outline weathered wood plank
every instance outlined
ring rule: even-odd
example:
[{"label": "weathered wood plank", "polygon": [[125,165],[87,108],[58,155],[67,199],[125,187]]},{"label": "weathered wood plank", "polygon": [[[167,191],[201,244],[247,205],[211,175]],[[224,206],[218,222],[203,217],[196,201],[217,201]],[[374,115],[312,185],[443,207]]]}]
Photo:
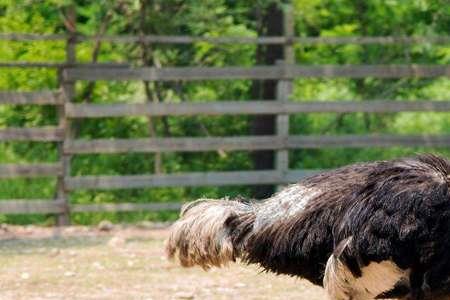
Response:
[{"label": "weathered wood plank", "polygon": [[450,146],[450,136],[446,135],[437,136],[433,135],[411,135],[407,136],[395,135],[371,135],[367,136],[353,135],[327,136],[314,135],[308,136],[296,135],[298,136],[251,136],[229,137],[193,137],[171,138],[131,139],[107,139],[85,140],[68,140],[65,144],[65,153],[75,154],[98,153],[156,152],[189,152],[212,151],[222,150],[227,151],[245,150],[254,151],[259,150],[310,149],[328,147],[342,147],[353,148],[370,147],[374,146],[379,147],[405,146],[412,147],[418,147],[422,146],[433,147],[441,147]]},{"label": "weathered wood plank", "polygon": [[64,211],[64,202],[60,201],[55,201],[52,199],[45,200],[23,199],[15,199],[11,200],[0,200],[0,214],[39,214],[56,213],[60,213]]},{"label": "weathered wood plank", "polygon": [[108,203],[86,204],[77,204],[71,205],[70,212],[119,212],[142,211],[162,211],[166,210],[177,211],[182,207],[183,203],[171,203],[165,202],[167,203]]},{"label": "weathered wood plank", "polygon": [[331,102],[319,101],[298,102],[264,101],[248,100],[250,101],[228,101],[206,102],[158,103],[138,103],[116,104],[66,104],[66,110],[67,116],[73,118],[95,118],[110,117],[133,116],[169,116],[192,115],[221,115],[230,114],[234,115],[283,114],[308,113],[320,112],[321,113],[330,112],[343,113],[360,112],[379,113],[432,111],[437,112],[450,111],[450,101],[431,101],[427,100],[409,101],[381,100],[353,101],[335,101]]},{"label": "weathered wood plank", "polygon": [[14,62],[0,62],[0,68],[55,68],[59,69],[69,67],[85,68],[86,69],[93,68],[97,69],[106,68],[129,68],[131,64],[125,63],[114,62],[104,63],[79,63],[57,62],[32,62],[16,61]]},{"label": "weathered wood plank", "polygon": [[178,67],[156,68],[151,67],[120,69],[117,68],[105,69],[68,68],[64,70],[64,76],[66,80],[85,80],[89,81],[102,80],[136,80],[159,81],[182,80],[203,80],[226,79],[274,79],[282,76],[282,72],[278,67],[268,66],[257,66],[255,67],[226,67],[222,68],[216,67]]},{"label": "weathered wood plank", "polygon": [[450,42],[450,36],[427,36],[429,37],[421,36],[375,36],[369,37],[349,36],[345,37],[343,36],[341,37],[294,37],[293,41],[296,43],[299,43],[303,45],[344,45],[348,44],[361,45],[367,45],[376,44],[381,45],[404,44],[402,45],[415,44],[429,43],[438,44],[445,44]]},{"label": "weathered wood plank", "polygon": [[[212,186],[262,184],[268,184],[289,183],[288,179],[293,180],[292,175],[287,175],[277,171],[269,170],[265,171],[242,171],[190,173],[172,174],[144,175],[112,176],[87,176],[67,177],[65,180],[69,190],[88,189],[128,189],[133,188],[156,187],[191,186]],[[313,171],[306,170],[302,171],[296,171],[295,175],[297,179],[317,173]]]},{"label": "weathered wood plank", "polygon": [[4,178],[25,177],[35,177],[58,176],[62,176],[62,167],[60,163],[40,163],[38,164],[22,164],[24,165],[16,164],[4,164],[0,165],[0,179]]},{"label": "weathered wood plank", "polygon": [[65,66],[66,64],[65,63],[53,62],[27,62],[17,61],[15,62],[0,62],[0,68],[60,68]]},{"label": "weathered wood plank", "polygon": [[[397,44],[408,44],[429,43],[442,44],[450,42],[450,36],[380,36],[364,37],[356,36],[334,37],[294,37],[289,39],[284,36],[248,37],[211,37],[148,35],[143,36],[129,35],[90,36],[82,35],[77,35],[77,41],[91,41],[98,40],[107,42],[126,43],[135,43],[139,42],[169,44],[189,44],[197,42],[206,42],[214,44],[285,44],[290,42],[299,43],[305,45],[326,44],[331,45],[354,44],[378,44],[382,45]],[[63,41],[67,39],[67,36],[63,34],[48,34],[42,35],[38,34],[16,33],[0,33],[0,40],[13,41]]]},{"label": "weathered wood plank", "polygon": [[[60,226],[66,226],[70,224],[70,210],[69,212],[70,194],[65,183],[65,177],[70,176],[71,172],[71,155],[64,152],[64,145],[68,139],[73,138],[73,132],[70,119],[66,117],[65,106],[59,108],[58,113],[59,122],[58,126],[63,129],[64,137],[62,143],[58,143],[58,150],[59,158],[62,164],[63,172],[63,176],[59,176],[57,180],[56,197],[62,200],[65,204],[65,211],[56,216],[56,223]],[[67,31],[66,49],[66,61],[67,65],[73,67],[77,62],[77,46],[77,30],[76,26],[77,22],[76,10],[76,6],[73,4],[67,8],[66,14],[70,24],[73,24],[73,26],[66,27]],[[62,69],[59,69],[58,77],[61,88],[65,96],[66,103],[72,102],[76,96],[76,81],[65,81],[62,77]]]},{"label": "weathered wood plank", "polygon": [[40,62],[15,61],[13,62],[0,62],[0,67],[7,68],[63,68],[68,67],[87,68],[85,69],[94,68],[129,68],[131,64],[125,63],[115,62],[93,63],[76,63],[72,64],[65,62],[50,62],[48,61]]},{"label": "weathered wood plank", "polygon": [[[214,44],[261,44],[266,45],[283,44],[287,42],[284,36],[250,37],[222,37],[178,36],[156,35],[134,36],[136,35],[111,35],[109,36],[103,36],[99,37],[99,40],[107,42],[122,43],[136,43],[143,42],[147,43],[170,44],[190,44],[200,42],[206,42]],[[93,40],[94,37],[90,36],[80,36],[78,40]]]},{"label": "weathered wood plank", "polygon": [[59,91],[39,91],[37,92],[0,92],[0,104],[26,105],[30,104],[43,105],[60,105],[64,103],[62,97],[62,93]]},{"label": "weathered wood plank", "polygon": [[303,77],[311,77],[334,78],[338,77],[359,78],[371,77],[384,78],[390,78],[419,77],[424,78],[444,76],[450,76],[450,65],[326,65],[314,66],[298,65],[296,66],[265,66],[243,67],[178,67],[156,68],[150,67],[136,68],[68,68],[64,70],[63,75],[65,79],[69,81],[78,80],[85,80],[89,81],[102,80],[146,80],[150,81],[195,80],[213,80],[252,79],[256,80],[281,79],[291,79]]},{"label": "weathered wood plank", "polygon": [[310,77],[333,78],[339,77],[356,78],[374,77],[377,78],[426,78],[444,76],[450,76],[450,65],[323,65],[321,66],[291,66],[285,67],[283,77],[287,78]]},{"label": "weathered wood plank", "polygon": [[77,154],[90,153],[115,153],[138,152],[170,152],[179,151],[188,152],[224,150],[222,151],[241,150],[268,150],[285,148],[287,144],[286,138],[281,138],[273,136],[247,136],[245,137],[231,137],[177,138],[153,138],[131,139],[107,139],[85,140],[71,140],[66,142],[64,151],[67,153]]},{"label": "weathered wood plank", "polygon": [[[450,36],[444,36],[427,37],[393,36],[365,37],[293,37],[277,36],[255,37],[204,37],[182,36],[173,36],[149,35],[141,37],[137,36],[124,35],[120,36],[108,36],[98,37],[103,41],[125,43],[132,43],[141,42],[165,44],[189,44],[199,42],[207,42],[213,44],[249,44],[272,45],[294,43],[299,43],[303,45],[344,45],[349,44],[364,45],[377,44],[381,45],[402,44],[419,44],[424,43],[445,44],[450,42]],[[89,36],[83,36],[78,40],[94,40],[95,37]]]},{"label": "weathered wood plank", "polygon": [[42,127],[40,128],[10,128],[0,129],[0,141],[45,141],[49,142],[54,141],[58,141],[62,140],[63,136],[63,132],[61,129],[53,127]]},{"label": "weathered wood plank", "polygon": [[30,41],[65,41],[67,37],[65,34],[42,34],[22,33],[0,33],[0,40],[13,41],[19,41],[23,42]]},{"label": "weathered wood plank", "polygon": [[395,135],[372,135],[368,136],[350,135],[342,135],[338,136],[291,136],[288,138],[286,147],[290,149],[309,148],[322,148],[326,147],[353,148],[376,147],[391,147],[395,146],[414,147],[446,147],[450,146],[450,135],[411,135],[407,136]]},{"label": "weathered wood plank", "polygon": [[342,113],[365,112],[370,113],[384,113],[407,112],[443,112],[450,111],[450,101],[436,101],[423,99],[415,101],[383,100],[373,99],[375,100],[353,101],[335,101],[331,102],[323,101],[290,103],[286,105],[285,109],[287,113],[325,113],[329,112]]},{"label": "weathered wood plank", "polygon": [[[276,117],[276,133],[277,137],[283,141],[287,140],[289,133],[289,114],[278,114]],[[288,99],[292,92],[292,80],[281,80],[277,82],[276,93],[278,103],[284,103],[290,101]],[[284,148],[279,150],[275,153],[275,169],[281,172],[287,172],[289,168],[289,153],[288,149]],[[292,51],[287,51],[289,50],[285,49],[285,57],[290,57],[287,55],[293,55]],[[292,17],[287,17],[288,13],[285,12],[285,24],[287,19],[292,21]],[[289,60],[292,61],[292,56]]]}]

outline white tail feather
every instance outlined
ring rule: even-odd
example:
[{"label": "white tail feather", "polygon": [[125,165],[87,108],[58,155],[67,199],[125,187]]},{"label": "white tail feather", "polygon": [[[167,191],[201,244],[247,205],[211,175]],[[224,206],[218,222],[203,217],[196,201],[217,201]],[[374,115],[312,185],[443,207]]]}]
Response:
[{"label": "white tail feather", "polygon": [[362,273],[361,277],[355,277],[347,267],[333,254],[329,258],[326,265],[324,280],[324,286],[331,300],[364,300],[375,299],[375,297],[394,288],[395,284],[402,280],[407,281],[409,277],[409,271],[400,269],[394,263],[390,261],[372,262],[361,269]]}]

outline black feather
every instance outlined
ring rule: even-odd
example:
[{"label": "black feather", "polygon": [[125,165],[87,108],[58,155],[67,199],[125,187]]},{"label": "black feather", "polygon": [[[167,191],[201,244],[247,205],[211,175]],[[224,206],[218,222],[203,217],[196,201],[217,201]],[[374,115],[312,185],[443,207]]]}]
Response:
[{"label": "black feather", "polygon": [[362,268],[370,263],[390,259],[402,269],[423,270],[421,286],[425,285],[432,289],[442,288],[450,277],[450,207],[449,184],[450,164],[446,159],[432,155],[424,155],[413,158],[351,165],[306,179],[297,184],[302,186],[321,191],[308,202],[306,208],[295,215],[277,220],[256,231],[240,230],[245,233],[245,260],[249,263],[256,263],[270,271],[303,277],[318,285],[322,284],[326,261],[339,243],[347,238],[352,237],[351,245],[344,250],[340,256],[355,276],[360,276]]}]

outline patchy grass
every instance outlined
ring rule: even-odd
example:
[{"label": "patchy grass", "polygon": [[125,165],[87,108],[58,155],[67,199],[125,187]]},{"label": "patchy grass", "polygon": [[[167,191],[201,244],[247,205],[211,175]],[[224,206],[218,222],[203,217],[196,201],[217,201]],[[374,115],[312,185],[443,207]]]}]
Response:
[{"label": "patchy grass", "polygon": [[163,254],[163,242],[167,234],[167,229],[123,228],[115,227],[107,231],[84,227],[71,227],[61,230],[48,228],[7,226],[0,228],[0,299],[159,299],[300,299],[317,300],[326,298],[322,290],[305,281],[284,276],[277,276],[260,272],[258,268],[235,264],[223,269],[214,269],[206,272],[198,268],[184,269],[166,260]]}]

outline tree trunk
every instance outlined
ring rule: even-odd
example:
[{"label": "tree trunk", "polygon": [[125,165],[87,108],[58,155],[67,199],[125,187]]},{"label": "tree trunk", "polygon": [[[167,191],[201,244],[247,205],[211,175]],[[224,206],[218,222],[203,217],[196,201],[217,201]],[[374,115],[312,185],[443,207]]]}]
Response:
[{"label": "tree trunk", "polygon": [[[264,9],[261,13],[258,31],[258,35],[277,36],[283,35],[283,13],[277,2],[273,2]],[[257,51],[257,65],[274,65],[277,60],[283,59],[283,45],[259,45]],[[254,81],[252,88],[252,99],[257,99],[271,101],[276,100],[276,90],[277,80],[266,80],[264,81]],[[273,135],[275,132],[275,116],[271,115],[260,115],[252,118],[251,125],[251,131],[252,135]],[[256,151],[252,153],[252,158],[255,170],[269,170],[274,168],[274,151]],[[275,190],[275,186],[271,185],[261,185],[253,187],[253,198],[262,199],[269,197]]]}]

